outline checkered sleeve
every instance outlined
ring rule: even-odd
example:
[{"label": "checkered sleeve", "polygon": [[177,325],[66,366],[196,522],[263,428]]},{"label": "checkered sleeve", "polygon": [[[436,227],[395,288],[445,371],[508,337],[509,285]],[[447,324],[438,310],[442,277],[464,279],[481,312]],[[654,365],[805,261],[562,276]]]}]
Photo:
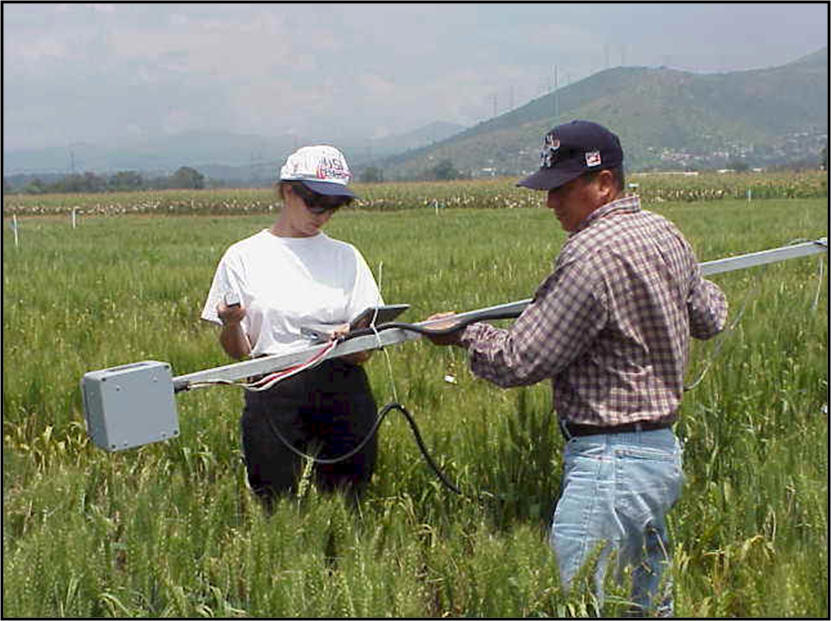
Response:
[{"label": "checkered sleeve", "polygon": [[559,265],[555,270],[539,287],[531,303],[510,329],[498,329],[486,324],[480,323],[469,326],[462,335],[461,342],[469,350],[470,366],[473,373],[502,387],[528,385],[555,376],[586,349],[606,323],[605,292],[602,278],[589,272],[580,261],[573,260]]},{"label": "checkered sleeve", "polygon": [[690,333],[694,338],[705,340],[713,337],[724,329],[728,313],[728,304],[725,294],[716,284],[701,277],[700,268],[697,265],[687,302],[689,317]]}]

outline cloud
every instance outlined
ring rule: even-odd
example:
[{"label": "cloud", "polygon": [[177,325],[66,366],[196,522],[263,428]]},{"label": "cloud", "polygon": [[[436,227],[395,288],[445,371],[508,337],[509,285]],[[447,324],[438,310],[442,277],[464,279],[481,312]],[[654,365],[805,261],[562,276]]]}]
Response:
[{"label": "cloud", "polygon": [[389,131],[407,131],[436,120],[473,124],[492,115],[495,101],[499,112],[521,104],[551,87],[554,64],[558,67],[560,83],[584,77],[625,57],[628,64],[671,64],[691,69],[723,70],[785,63],[827,44],[826,8],[822,5],[646,4],[156,4],[4,4],[4,148],[61,144],[82,140],[125,140],[139,133],[200,129],[276,135],[292,130],[302,137],[311,134],[369,136]]},{"label": "cloud", "polygon": [[374,99],[380,97],[391,97],[395,94],[396,85],[394,80],[374,73],[362,73],[357,77],[356,82],[362,89],[362,95],[366,98]]},{"label": "cloud", "polygon": [[84,6],[92,9],[96,12],[110,14],[116,12],[116,6],[113,4],[97,4],[86,3]]}]

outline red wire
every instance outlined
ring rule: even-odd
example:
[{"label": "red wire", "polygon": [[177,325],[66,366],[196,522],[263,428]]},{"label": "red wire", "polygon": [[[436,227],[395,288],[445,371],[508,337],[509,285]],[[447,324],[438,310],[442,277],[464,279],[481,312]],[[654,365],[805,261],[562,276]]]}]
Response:
[{"label": "red wire", "polygon": [[269,382],[277,378],[282,377],[300,368],[304,368],[311,365],[334,348],[337,344],[337,341],[332,341],[330,345],[316,353],[312,358],[302,363],[296,364],[265,376],[253,384],[258,386]]}]

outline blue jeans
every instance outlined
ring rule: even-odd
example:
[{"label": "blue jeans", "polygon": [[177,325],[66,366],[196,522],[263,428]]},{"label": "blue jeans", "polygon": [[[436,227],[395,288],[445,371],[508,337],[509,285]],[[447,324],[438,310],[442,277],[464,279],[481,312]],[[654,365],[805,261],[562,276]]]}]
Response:
[{"label": "blue jeans", "polygon": [[678,499],[683,482],[681,445],[671,429],[573,437],[565,444],[562,492],[552,520],[549,542],[556,555],[562,584],[567,590],[580,569],[596,550],[601,549],[594,577],[595,594],[603,605],[603,583],[610,555],[614,550],[616,559],[615,578],[620,584],[626,566],[632,568],[631,611],[636,614],[656,613],[663,617],[673,614],[671,571],[666,571],[672,561],[664,517]]}]

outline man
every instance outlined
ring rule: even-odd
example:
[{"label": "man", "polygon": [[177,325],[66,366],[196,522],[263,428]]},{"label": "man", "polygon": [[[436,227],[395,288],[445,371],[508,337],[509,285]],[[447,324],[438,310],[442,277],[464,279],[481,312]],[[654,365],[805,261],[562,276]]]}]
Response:
[{"label": "man", "polygon": [[556,127],[545,136],[540,169],[518,185],[547,192],[547,204],[569,234],[551,273],[538,288],[532,302],[509,330],[478,322],[443,337],[430,337],[436,344],[455,344],[468,349],[472,373],[503,387],[528,385],[550,377],[554,391],[554,404],[566,442],[562,488],[548,538],[557,558],[562,583],[567,589],[580,568],[600,548],[600,556],[594,577],[596,592],[602,603],[602,584],[609,555],[613,550],[618,560],[618,580],[625,565],[632,568],[632,612],[672,614],[671,579],[666,569],[671,558],[664,517],[679,497],[682,480],[680,445],[672,430],[682,396],[689,338],[709,339],[723,329],[727,314],[726,297],[716,285],[703,279],[692,248],[674,225],[663,217],[641,209],[637,196],[624,196],[623,153],[618,137],[603,126],[587,121],[574,121]]}]

